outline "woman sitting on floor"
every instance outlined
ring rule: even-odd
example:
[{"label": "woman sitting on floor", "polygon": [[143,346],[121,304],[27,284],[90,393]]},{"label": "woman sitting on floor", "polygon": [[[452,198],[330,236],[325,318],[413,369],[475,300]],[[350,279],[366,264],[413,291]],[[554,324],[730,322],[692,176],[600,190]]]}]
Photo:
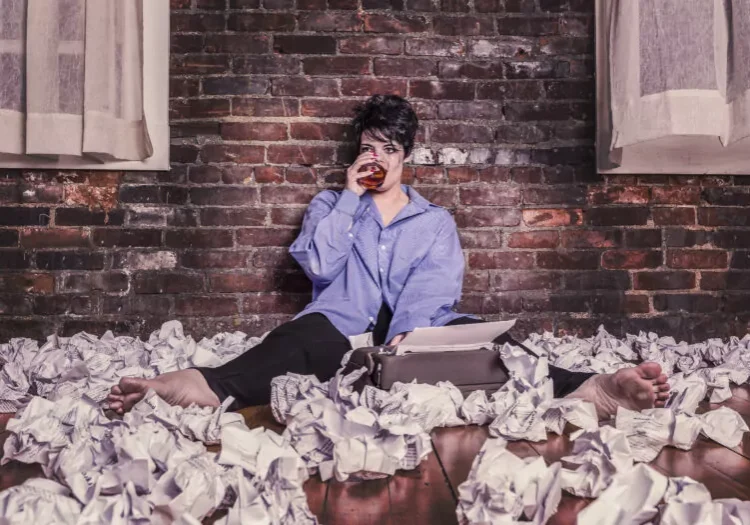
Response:
[{"label": "woman sitting on floor", "polygon": [[[261,343],[230,362],[216,368],[197,368],[163,374],[153,379],[123,378],[109,396],[110,407],[120,413],[129,409],[151,388],[170,404],[185,406],[194,403],[203,406],[217,406],[230,395],[236,400],[232,409],[269,403],[271,378],[290,372],[316,375],[322,382],[331,378],[339,367],[342,356],[351,348],[348,337],[372,330],[375,344],[397,344],[414,328],[483,322],[452,310],[460,299],[465,264],[455,223],[448,211],[427,201],[412,188],[401,183],[403,169],[412,152],[419,121],[410,104],[401,97],[376,95],[358,108],[352,124],[359,144],[359,155],[347,172],[346,188],[340,192],[325,190],[314,198],[307,209],[300,234],[289,250],[313,283],[313,301],[291,321],[273,329]],[[550,373],[556,397],[581,397],[595,403],[601,417],[612,416],[619,404],[628,408],[662,407],[669,387],[657,363],[645,363],[636,367],[604,375],[575,373],[550,366]],[[376,163],[388,170],[383,185],[367,192],[360,180],[371,175]]]}]

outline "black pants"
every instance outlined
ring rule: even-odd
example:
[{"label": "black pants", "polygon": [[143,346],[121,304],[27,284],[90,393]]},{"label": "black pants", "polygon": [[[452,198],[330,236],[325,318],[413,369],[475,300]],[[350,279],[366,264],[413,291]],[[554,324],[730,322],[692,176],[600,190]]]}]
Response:
[{"label": "black pants", "polygon": [[[340,362],[344,354],[351,349],[348,338],[338,331],[323,314],[313,313],[286,323],[271,331],[261,343],[235,359],[217,368],[198,368],[221,401],[231,395],[236,399],[230,409],[235,410],[248,406],[268,404],[270,399],[270,382],[275,377],[290,372],[301,374],[313,374],[321,381],[329,380],[340,367]],[[555,397],[563,397],[573,391],[594,374],[576,373],[550,366],[550,374],[553,384]],[[376,345],[384,343],[391,317],[390,310],[384,306],[381,310],[372,334]],[[448,325],[472,324],[484,321],[462,316]],[[510,342],[518,346],[522,346],[505,335],[497,339],[496,343]]]}]

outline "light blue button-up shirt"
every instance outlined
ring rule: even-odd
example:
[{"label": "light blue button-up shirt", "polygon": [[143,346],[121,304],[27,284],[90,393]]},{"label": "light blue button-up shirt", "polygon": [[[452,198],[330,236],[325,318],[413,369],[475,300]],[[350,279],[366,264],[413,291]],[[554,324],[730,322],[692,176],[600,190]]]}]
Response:
[{"label": "light blue button-up shirt", "polygon": [[408,185],[403,187],[410,200],[388,226],[384,226],[379,210],[368,192],[361,197],[348,190],[341,192],[323,191],[314,198],[307,209],[300,234],[290,248],[291,255],[297,260],[313,284],[313,300],[297,317],[312,313],[323,313],[344,336],[356,335],[373,328],[382,304],[386,303],[393,313],[386,342],[399,333],[411,331],[418,327],[442,326],[461,315],[453,311],[461,296],[464,268],[464,261],[455,222],[447,210],[429,202]]}]

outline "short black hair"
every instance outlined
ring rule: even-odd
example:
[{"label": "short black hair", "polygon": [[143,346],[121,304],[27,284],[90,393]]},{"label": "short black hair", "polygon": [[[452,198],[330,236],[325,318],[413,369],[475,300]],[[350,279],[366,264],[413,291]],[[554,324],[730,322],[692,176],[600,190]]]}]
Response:
[{"label": "short black hair", "polygon": [[398,142],[404,149],[406,157],[410,154],[413,149],[416,135],[419,125],[417,115],[409,102],[402,97],[395,95],[373,95],[365,102],[355,107],[355,115],[352,121],[357,142],[359,146],[363,134],[368,133],[382,140]]}]

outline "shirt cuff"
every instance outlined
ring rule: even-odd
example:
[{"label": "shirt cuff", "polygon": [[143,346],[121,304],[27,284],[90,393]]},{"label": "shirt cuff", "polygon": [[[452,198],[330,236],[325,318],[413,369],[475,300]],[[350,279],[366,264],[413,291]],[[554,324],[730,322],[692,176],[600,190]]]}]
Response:
[{"label": "shirt cuff", "polygon": [[431,326],[429,317],[420,319],[414,318],[407,314],[406,314],[393,319],[390,325],[388,333],[384,344],[388,344],[392,338],[399,334],[407,332],[412,332],[415,328],[422,327],[429,327]]},{"label": "shirt cuff", "polygon": [[353,192],[347,189],[342,191],[342,192],[334,208],[351,216],[355,214],[360,202],[360,197]]}]

